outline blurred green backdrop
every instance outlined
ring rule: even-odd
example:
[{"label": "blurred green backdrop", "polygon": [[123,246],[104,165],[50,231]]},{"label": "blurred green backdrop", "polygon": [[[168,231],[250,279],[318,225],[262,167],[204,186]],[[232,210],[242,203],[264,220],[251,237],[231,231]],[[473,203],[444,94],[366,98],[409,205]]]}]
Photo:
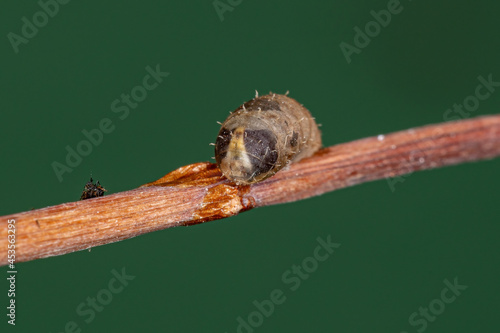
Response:
[{"label": "blurred green backdrop", "polygon": [[[365,137],[443,121],[446,110],[474,95],[479,75],[500,82],[499,2],[489,1],[334,1],[145,1],[141,2],[43,1],[2,1],[0,16],[1,45],[0,104],[2,180],[0,215],[77,200],[91,173],[112,193],[127,190],[156,179],[179,166],[210,159],[218,125],[235,108],[258,92],[287,92],[306,106],[321,124],[325,146]],[[86,251],[19,264],[16,295],[17,313],[15,329],[8,324],[4,313],[1,327],[19,332],[385,332],[465,332],[498,330],[500,254],[499,159],[412,174],[391,187],[385,179],[295,203],[256,209],[235,217],[196,226],[166,230]],[[60,182],[52,167],[54,160],[64,164],[67,146],[74,148],[85,138],[81,131],[96,129],[103,118],[110,118],[114,127]],[[169,74],[136,105],[122,109],[121,96],[142,85],[147,66],[158,67]],[[499,113],[500,92],[493,92],[468,114],[453,114],[457,119]],[[320,238],[328,240],[342,245],[316,267],[311,259]],[[113,277],[124,270],[131,278],[109,292]],[[281,290],[281,303],[271,308],[268,301],[273,290]],[[292,272],[293,266],[305,264],[311,272],[306,275]],[[7,281],[2,279],[2,308],[7,307]],[[340,46],[344,42],[357,50],[346,58]],[[95,311],[86,302],[97,297]],[[365,38],[358,31],[369,29]],[[451,288],[454,283],[468,286]]]}]

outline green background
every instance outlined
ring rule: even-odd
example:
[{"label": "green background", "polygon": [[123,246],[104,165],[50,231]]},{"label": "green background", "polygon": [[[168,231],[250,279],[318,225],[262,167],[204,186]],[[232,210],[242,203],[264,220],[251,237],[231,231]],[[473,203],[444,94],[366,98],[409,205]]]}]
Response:
[{"label": "green background", "polygon": [[[91,174],[112,193],[132,189],[160,177],[179,166],[210,159],[218,125],[235,108],[258,92],[286,92],[306,106],[321,124],[325,146],[441,121],[446,110],[474,93],[480,75],[500,81],[498,2],[401,0],[402,9],[348,64],[338,44],[354,42],[354,29],[374,20],[370,12],[387,8],[387,1],[243,1],[219,17],[211,1],[134,2],[73,1],[59,7],[59,12],[15,53],[6,35],[10,32],[20,34],[24,15],[30,20],[41,7],[35,2],[2,1],[0,16],[0,62],[1,184],[0,216],[76,200]],[[1,328],[21,332],[63,332],[66,324],[74,320],[83,332],[237,332],[237,317],[247,318],[255,308],[252,302],[267,299],[273,289],[282,289],[287,298],[254,332],[451,332],[498,331],[500,254],[499,159],[412,174],[391,189],[386,180],[363,184],[299,202],[256,209],[228,219],[198,225],[164,230],[86,251],[18,264],[16,327],[6,324],[7,281],[2,282]],[[67,144],[73,148],[84,138],[81,131],[96,128],[102,118],[111,118],[116,128],[59,183],[51,166],[54,161],[64,162]],[[124,121],[111,111],[111,102],[141,83],[148,65],[171,73]],[[313,254],[317,237],[328,237],[342,245],[292,292],[281,275]],[[113,271],[123,269],[135,278],[88,324],[76,312],[78,305],[107,287]],[[410,325],[408,316],[441,297],[445,279],[454,280],[469,287],[424,329],[423,325]],[[470,117],[499,113],[500,92],[493,92]]]}]

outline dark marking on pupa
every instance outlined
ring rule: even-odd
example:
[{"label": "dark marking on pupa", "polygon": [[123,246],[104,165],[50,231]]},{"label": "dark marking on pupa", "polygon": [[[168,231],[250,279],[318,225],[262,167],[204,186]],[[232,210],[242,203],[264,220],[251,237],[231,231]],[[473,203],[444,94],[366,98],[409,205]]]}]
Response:
[{"label": "dark marking on pupa", "polygon": [[272,95],[265,95],[267,96],[263,96],[255,98],[243,104],[242,108],[246,109],[248,111],[258,111],[256,110],[265,111],[270,111],[268,110],[277,111],[281,111],[280,105],[279,102],[269,97],[271,96],[272,98]]}]

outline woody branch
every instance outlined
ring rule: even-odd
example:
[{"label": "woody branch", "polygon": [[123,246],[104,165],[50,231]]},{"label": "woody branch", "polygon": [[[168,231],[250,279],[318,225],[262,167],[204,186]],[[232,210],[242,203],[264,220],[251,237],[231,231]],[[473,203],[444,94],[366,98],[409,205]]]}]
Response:
[{"label": "woody branch", "polygon": [[247,186],[236,186],[223,177],[216,165],[206,162],[184,166],[153,182],[132,190],[92,199],[61,204],[54,206],[0,217],[0,265],[7,264],[7,220],[15,220],[16,232],[16,262],[25,261],[64,254],[126,239],[150,232],[176,226],[190,225],[232,216],[252,208],[295,201],[315,196],[338,189],[379,179],[394,177],[422,170],[493,158],[500,156],[500,114],[485,117],[427,126],[401,131],[383,136],[371,137],[324,148],[311,157],[294,164],[289,168],[262,182]]}]

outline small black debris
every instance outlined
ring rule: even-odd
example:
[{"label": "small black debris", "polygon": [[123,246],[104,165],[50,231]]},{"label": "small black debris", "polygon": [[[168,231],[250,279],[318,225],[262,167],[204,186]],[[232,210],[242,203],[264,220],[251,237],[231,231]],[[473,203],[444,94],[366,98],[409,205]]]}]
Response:
[{"label": "small black debris", "polygon": [[103,196],[106,191],[106,189],[102,187],[98,180],[94,185],[93,181],[92,177],[91,177],[89,182],[87,182],[81,195],[80,200],[83,200]]}]

